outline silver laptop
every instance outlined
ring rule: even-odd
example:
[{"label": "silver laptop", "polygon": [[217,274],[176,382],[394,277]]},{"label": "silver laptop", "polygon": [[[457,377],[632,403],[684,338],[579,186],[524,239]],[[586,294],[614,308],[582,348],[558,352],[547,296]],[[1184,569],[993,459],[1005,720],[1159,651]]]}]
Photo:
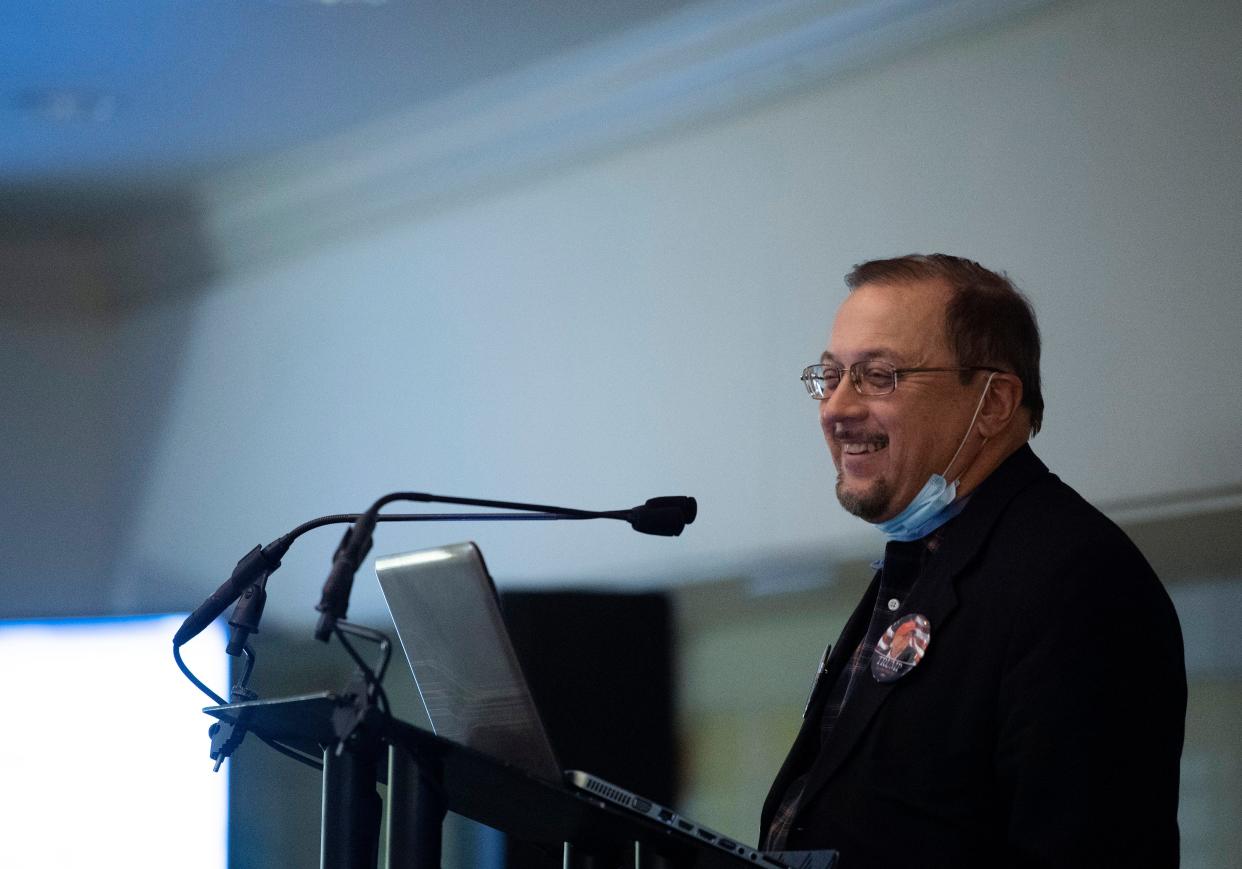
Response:
[{"label": "silver laptop", "polygon": [[675,811],[587,773],[575,770],[562,772],[527,685],[501,615],[497,594],[477,546],[468,542],[376,559],[377,576],[434,733],[518,767],[532,776],[553,783],[565,782],[603,801],[637,813],[767,869],[786,869],[788,864],[683,817]]}]

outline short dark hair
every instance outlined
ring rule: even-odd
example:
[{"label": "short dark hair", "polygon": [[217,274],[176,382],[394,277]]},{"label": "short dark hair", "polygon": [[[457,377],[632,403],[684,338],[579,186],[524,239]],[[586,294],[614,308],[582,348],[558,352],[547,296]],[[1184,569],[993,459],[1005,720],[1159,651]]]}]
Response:
[{"label": "short dark hair", "polygon": [[[885,284],[941,281],[950,287],[952,297],[945,310],[945,328],[948,345],[956,355],[958,365],[997,367],[1013,373],[1020,379],[1023,389],[1022,406],[1029,409],[1032,435],[1040,430],[1044,409],[1040,373],[1040,335],[1033,308],[1028,300],[1004,273],[994,272],[971,260],[943,254],[914,254],[896,258],[870,261],[857,265],[844,279],[851,292],[865,284]],[[963,382],[967,382],[973,373],[963,371]]]}]

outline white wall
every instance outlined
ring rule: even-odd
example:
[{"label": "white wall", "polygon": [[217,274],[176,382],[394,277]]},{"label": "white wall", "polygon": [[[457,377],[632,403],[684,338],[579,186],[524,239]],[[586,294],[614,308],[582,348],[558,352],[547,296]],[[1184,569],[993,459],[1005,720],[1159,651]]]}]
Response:
[{"label": "white wall", "polygon": [[[4,371],[0,420],[0,485],[5,493],[0,502],[0,521],[5,529],[4,559],[10,575],[6,595],[10,608],[14,597],[47,598],[47,589],[82,580],[101,565],[109,570],[114,540],[110,540],[106,524],[96,521],[107,505],[112,483],[109,462],[92,460],[115,446],[98,425],[105,411],[104,399],[108,354],[106,325],[100,323],[26,322],[0,321],[0,371]],[[66,424],[71,417],[92,421],[91,425]],[[40,570],[51,560],[57,564],[53,570]],[[80,457],[79,461],[65,462],[66,455]]]},{"label": "white wall", "polygon": [[[137,483],[160,435],[166,395],[176,377],[176,354],[182,339],[177,305],[155,305],[124,317],[113,310],[79,309],[80,302],[66,301],[67,309],[55,313],[7,310],[0,318],[0,525],[4,529],[3,562],[4,599],[0,616],[67,616],[156,611],[184,606],[181,596],[162,596],[160,587],[116,566],[125,556],[131,522],[144,494]],[[29,271],[40,279],[63,275],[67,265],[78,274],[72,279],[80,289],[107,279],[108,271],[93,254],[84,257],[77,246],[63,240],[54,245],[39,245],[34,254],[55,265]],[[7,264],[21,260],[10,249]]]},{"label": "white wall", "polygon": [[[797,372],[820,352],[847,268],[864,259],[916,251],[948,250],[1009,271],[1031,295],[1044,326],[1047,420],[1035,449],[1087,497],[1105,501],[1241,484],[1237,340],[1242,298],[1237,290],[1242,141],[1242,31],[1235,3],[1062,2],[1002,28],[962,38],[845,76],[775,104],[570,166],[324,245],[306,256],[223,275],[181,312],[189,329],[157,447],[146,464],[141,503],[120,571],[174,583],[193,604],[250,547],[320,513],[361,509],[377,495],[398,488],[608,508],[669,492],[697,495],[702,517],[680,540],[641,538],[614,524],[382,529],[377,553],[475,537],[500,580],[666,580],[750,570],[749,565],[797,553],[835,558],[879,547],[874,531],[841,513],[831,494],[832,472]],[[272,617],[309,617],[337,534],[321,532],[292,553],[273,587]],[[354,613],[380,617],[374,583],[360,580]]]}]

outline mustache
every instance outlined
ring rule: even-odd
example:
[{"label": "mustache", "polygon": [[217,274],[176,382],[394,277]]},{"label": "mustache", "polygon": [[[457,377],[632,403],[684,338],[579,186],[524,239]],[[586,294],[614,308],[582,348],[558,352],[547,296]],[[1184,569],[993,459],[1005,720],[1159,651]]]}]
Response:
[{"label": "mustache", "polygon": [[833,427],[830,434],[834,440],[844,442],[864,443],[870,445],[887,446],[889,440],[887,436],[878,432],[871,432],[839,424]]}]

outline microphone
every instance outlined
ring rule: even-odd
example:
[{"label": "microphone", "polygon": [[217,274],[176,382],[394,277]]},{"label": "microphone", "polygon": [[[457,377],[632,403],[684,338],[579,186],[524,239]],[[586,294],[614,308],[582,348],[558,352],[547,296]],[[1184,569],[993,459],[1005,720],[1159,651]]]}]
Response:
[{"label": "microphone", "polygon": [[625,517],[634,529],[642,533],[663,536],[679,536],[687,525],[693,523],[697,515],[697,502],[693,497],[683,496],[665,496],[648,499],[643,505],[631,509]]},{"label": "microphone", "polygon": [[264,547],[258,545],[239,560],[230,577],[205,601],[185,619],[173,638],[173,646],[180,646],[199,634],[207,627],[252,584],[262,575],[277,570],[293,539],[287,535]]},{"label": "microphone", "polygon": [[314,635],[315,639],[325,642],[329,639],[337,621],[345,617],[354,577],[358,568],[372,547],[372,533],[377,520],[378,506],[373,505],[372,509],[361,515],[345,534],[334,555],[331,569],[322,589],[321,599],[316,608],[320,613]]}]

